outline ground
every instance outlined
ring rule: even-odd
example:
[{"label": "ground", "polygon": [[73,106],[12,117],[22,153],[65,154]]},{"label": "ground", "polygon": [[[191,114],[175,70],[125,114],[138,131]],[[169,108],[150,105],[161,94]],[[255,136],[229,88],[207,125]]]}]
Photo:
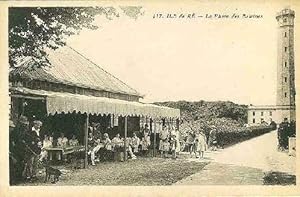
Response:
[{"label": "ground", "polygon": [[[186,160],[185,156],[181,156],[181,158],[176,160],[169,158],[166,159],[162,158],[149,158],[139,157],[135,160],[131,160],[124,162],[106,162],[100,163],[95,166],[89,166],[88,169],[83,169],[71,170],[71,168],[59,166],[63,174],[60,180],[56,185],[170,185],[201,170],[204,166],[208,164],[207,162],[200,163],[198,162]],[[25,183],[20,185],[53,185],[49,182],[47,183],[43,183],[44,177],[44,171],[38,177],[39,179],[32,183]]]},{"label": "ground", "polygon": [[[276,131],[271,132],[263,135],[235,145],[234,146],[216,151],[206,151],[204,159],[190,158],[190,154],[182,153],[179,158],[175,160],[170,158],[165,159],[157,157],[153,158],[150,157],[146,158],[140,157],[136,160],[131,160],[124,162],[110,162],[100,163],[95,166],[90,166],[86,169],[74,170],[65,166],[57,166],[63,173],[61,180],[55,185],[173,185],[267,185],[288,185],[296,183],[295,173],[296,169],[296,159],[284,152],[277,151],[277,140]],[[20,185],[53,185],[50,183],[43,183],[44,172],[40,172],[38,181],[31,183],[24,183]]]},{"label": "ground", "polygon": [[277,134],[275,130],[271,132],[263,135],[235,145],[226,149],[213,152],[208,152],[206,155],[206,160],[211,160],[210,164],[206,165],[201,171],[184,179],[177,182],[176,185],[269,185],[278,184],[283,185],[296,184],[296,179],[295,175],[296,171],[296,158],[288,155],[286,152],[281,152],[277,151]]}]

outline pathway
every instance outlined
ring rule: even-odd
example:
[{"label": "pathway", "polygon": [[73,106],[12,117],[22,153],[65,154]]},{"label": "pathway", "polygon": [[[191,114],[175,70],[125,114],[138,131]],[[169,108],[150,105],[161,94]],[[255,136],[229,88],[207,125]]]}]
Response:
[{"label": "pathway", "polygon": [[[279,172],[284,175],[295,175],[296,169],[296,158],[288,155],[287,153],[279,152],[277,150],[277,134],[275,130],[271,132],[222,150],[214,152],[207,152],[205,158],[201,161],[197,159],[200,162],[211,161],[203,170],[176,183],[176,185],[211,185],[233,185],[237,184],[252,185],[260,185],[264,183],[264,179],[271,172]],[[197,160],[195,159],[189,159],[192,160]]]}]

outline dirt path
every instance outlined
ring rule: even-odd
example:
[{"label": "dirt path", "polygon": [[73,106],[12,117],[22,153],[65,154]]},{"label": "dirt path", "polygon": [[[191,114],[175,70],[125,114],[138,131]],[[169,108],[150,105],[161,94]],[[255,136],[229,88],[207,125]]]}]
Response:
[{"label": "dirt path", "polygon": [[265,178],[270,171],[291,175],[295,175],[296,169],[296,158],[290,156],[286,153],[280,152],[277,151],[277,135],[275,130],[271,132],[263,135],[238,144],[217,152],[208,152],[204,161],[210,159],[211,163],[205,167],[202,171],[184,179],[176,183],[176,185],[194,185],[201,184],[210,185],[208,184],[219,185],[236,184],[259,185],[263,184]]}]

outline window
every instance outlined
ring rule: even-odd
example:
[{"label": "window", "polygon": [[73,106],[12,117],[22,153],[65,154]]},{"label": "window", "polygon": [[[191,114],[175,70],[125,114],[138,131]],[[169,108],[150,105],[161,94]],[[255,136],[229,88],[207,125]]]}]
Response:
[{"label": "window", "polygon": [[286,31],[284,37],[287,37],[287,33]]},{"label": "window", "polygon": [[284,51],[287,52],[287,47],[286,48],[285,46]]},{"label": "window", "polygon": [[263,116],[264,112],[261,112],[261,116]]},{"label": "window", "polygon": [[287,77],[284,77],[284,81],[287,82]]},{"label": "window", "polygon": [[271,112],[270,110],[269,115],[272,116],[272,111]]},{"label": "window", "polygon": [[285,18],[284,17],[283,22],[287,22],[287,18]]},{"label": "window", "polygon": [[287,93],[285,91],[284,96],[287,97]]},{"label": "window", "polygon": [[253,123],[255,123],[255,118],[253,118]]},{"label": "window", "polygon": [[264,121],[263,117],[262,119],[261,117],[261,123],[265,122]]},{"label": "window", "polygon": [[255,116],[255,112],[253,112],[253,116]]},{"label": "window", "polygon": [[287,62],[284,63],[285,67],[287,67]]}]

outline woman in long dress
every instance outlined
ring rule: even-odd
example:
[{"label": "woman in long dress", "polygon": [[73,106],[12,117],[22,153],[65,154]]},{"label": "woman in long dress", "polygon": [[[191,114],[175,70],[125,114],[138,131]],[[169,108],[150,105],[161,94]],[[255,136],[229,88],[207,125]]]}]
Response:
[{"label": "woman in long dress", "polygon": [[206,143],[205,134],[201,132],[200,132],[196,139],[196,150],[199,154],[200,159],[204,157],[204,151],[205,151],[207,146]]}]

